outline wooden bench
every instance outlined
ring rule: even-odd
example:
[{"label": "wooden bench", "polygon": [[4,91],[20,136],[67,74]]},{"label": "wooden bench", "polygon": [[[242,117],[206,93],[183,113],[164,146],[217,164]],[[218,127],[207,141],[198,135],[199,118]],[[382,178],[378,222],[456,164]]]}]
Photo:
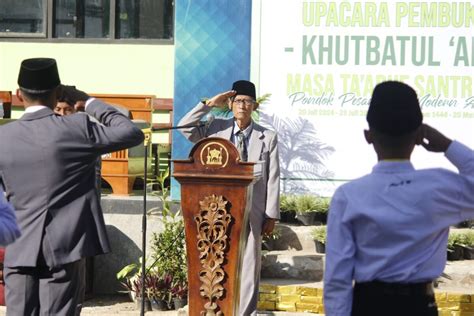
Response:
[{"label": "wooden bench", "polygon": [[[102,161],[101,176],[112,188],[112,195],[128,195],[132,193],[133,185],[137,177],[144,175],[144,145],[142,144],[132,148],[111,153],[102,156]],[[103,94],[89,94],[94,97],[100,99],[109,104],[119,106],[125,108],[130,111],[130,119],[135,120],[142,121],[142,123],[136,123],[141,128],[145,128],[150,126],[152,119],[152,106],[154,95]],[[151,170],[151,158],[147,165],[147,170]]]},{"label": "wooden bench", "polygon": [[170,169],[172,135],[171,130],[166,130],[173,126],[173,98],[156,98],[153,103],[154,117],[152,127],[158,129],[164,129],[153,133],[153,137],[152,152],[154,156],[155,166],[155,174],[166,171],[166,169]]},{"label": "wooden bench", "polygon": [[12,99],[12,95],[11,91],[0,91],[0,103],[2,103],[3,110],[4,114],[3,113],[3,118],[11,118],[11,111]]}]

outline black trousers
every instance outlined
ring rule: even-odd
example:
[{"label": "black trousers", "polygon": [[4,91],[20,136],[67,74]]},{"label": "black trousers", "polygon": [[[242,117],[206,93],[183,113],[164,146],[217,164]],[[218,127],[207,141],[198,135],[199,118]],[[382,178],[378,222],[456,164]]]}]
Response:
[{"label": "black trousers", "polygon": [[428,283],[420,284],[406,284],[386,283],[374,281],[365,283],[356,283],[354,289],[352,312],[352,316],[411,316],[438,316],[438,311],[431,285]]},{"label": "black trousers", "polygon": [[63,265],[58,267],[50,268],[46,266],[28,267],[4,267],[6,291],[5,293],[7,310],[6,316],[42,316],[46,315],[63,316],[76,316],[80,315],[84,298],[85,276],[85,258],[81,260]]}]

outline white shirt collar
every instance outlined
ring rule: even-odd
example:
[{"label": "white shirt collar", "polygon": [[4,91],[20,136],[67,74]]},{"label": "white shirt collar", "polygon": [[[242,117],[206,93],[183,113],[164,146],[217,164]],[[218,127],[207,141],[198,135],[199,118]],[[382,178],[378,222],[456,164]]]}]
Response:
[{"label": "white shirt collar", "polygon": [[[253,127],[253,121],[251,121],[251,123],[242,131],[245,137],[248,138],[248,137],[252,131]],[[236,121],[234,119],[233,135],[235,135],[240,131],[239,126],[238,126]]]}]

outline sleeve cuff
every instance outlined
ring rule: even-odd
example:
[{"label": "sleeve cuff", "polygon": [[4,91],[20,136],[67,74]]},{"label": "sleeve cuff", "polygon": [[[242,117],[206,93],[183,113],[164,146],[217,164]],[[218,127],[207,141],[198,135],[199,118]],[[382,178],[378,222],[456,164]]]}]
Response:
[{"label": "sleeve cuff", "polygon": [[445,153],[446,158],[457,167],[461,167],[469,162],[469,160],[472,160],[474,153],[470,148],[459,142],[455,140],[453,140],[448,148]]}]

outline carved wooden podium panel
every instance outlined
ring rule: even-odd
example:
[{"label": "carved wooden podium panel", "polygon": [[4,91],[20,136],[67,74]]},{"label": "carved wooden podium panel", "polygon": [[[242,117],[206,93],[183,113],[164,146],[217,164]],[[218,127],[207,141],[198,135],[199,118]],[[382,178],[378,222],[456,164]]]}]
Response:
[{"label": "carved wooden podium panel", "polygon": [[245,241],[243,237],[247,228],[248,214],[251,198],[250,186],[256,178],[254,174],[254,163],[240,161],[238,151],[232,143],[222,138],[212,137],[200,141],[192,148],[189,160],[174,160],[174,170],[173,175],[181,185],[181,204],[185,226],[188,267],[189,295],[189,316],[205,316],[218,315],[229,316],[238,314],[240,282],[240,267]]}]

